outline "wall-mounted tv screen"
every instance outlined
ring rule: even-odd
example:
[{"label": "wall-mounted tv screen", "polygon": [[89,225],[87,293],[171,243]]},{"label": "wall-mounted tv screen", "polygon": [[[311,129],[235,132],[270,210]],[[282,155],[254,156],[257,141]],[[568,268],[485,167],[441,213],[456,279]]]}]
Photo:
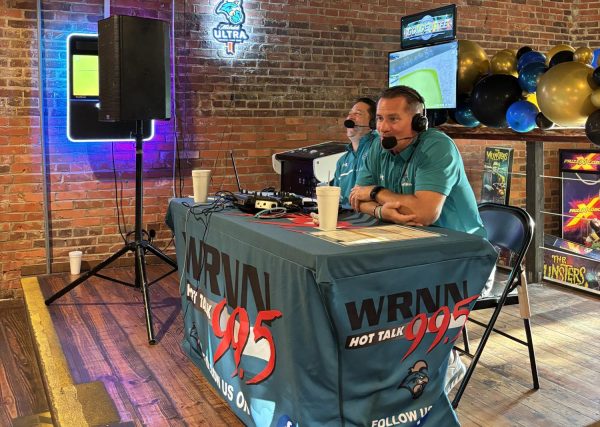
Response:
[{"label": "wall-mounted tv screen", "polygon": [[401,18],[401,46],[403,49],[450,41],[456,39],[456,5],[452,4],[439,8],[426,11],[411,15],[405,16]]},{"label": "wall-mounted tv screen", "polygon": [[388,87],[400,85],[408,86],[416,90],[421,94],[425,101],[426,109],[456,108],[457,73],[458,61],[458,41],[394,52],[388,54]]},{"label": "wall-mounted tv screen", "polygon": [[93,97],[98,98],[99,94],[99,86],[98,55],[89,55],[73,54],[72,59],[72,84],[73,96],[78,98],[83,97]]}]

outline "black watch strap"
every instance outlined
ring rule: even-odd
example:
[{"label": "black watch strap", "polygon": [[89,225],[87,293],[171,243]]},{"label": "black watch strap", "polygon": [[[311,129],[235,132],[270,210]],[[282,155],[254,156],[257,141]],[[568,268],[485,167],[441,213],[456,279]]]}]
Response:
[{"label": "black watch strap", "polygon": [[376,197],[379,192],[385,188],[382,186],[374,186],[370,193],[370,198],[372,201],[376,201]]}]

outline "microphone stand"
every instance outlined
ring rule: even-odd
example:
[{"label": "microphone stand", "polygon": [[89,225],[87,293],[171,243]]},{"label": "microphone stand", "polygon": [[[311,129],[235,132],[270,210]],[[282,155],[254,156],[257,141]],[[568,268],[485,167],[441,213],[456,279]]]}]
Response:
[{"label": "microphone stand", "polygon": [[[144,305],[147,334],[149,345],[156,344],[153,327],[152,314],[150,306],[149,287],[163,278],[177,270],[177,263],[152,244],[150,240],[144,239],[142,226],[143,214],[143,120],[136,120],[135,143],[136,150],[135,211],[135,221],[134,242],[128,242],[118,251],[45,300],[45,304],[49,305],[85,281],[93,275],[125,286],[141,289]],[[134,252],[135,276],[135,283],[131,284],[99,273],[103,269],[128,252]],[[149,283],[147,278],[145,252],[150,252],[166,263],[170,265],[173,269]]]}]

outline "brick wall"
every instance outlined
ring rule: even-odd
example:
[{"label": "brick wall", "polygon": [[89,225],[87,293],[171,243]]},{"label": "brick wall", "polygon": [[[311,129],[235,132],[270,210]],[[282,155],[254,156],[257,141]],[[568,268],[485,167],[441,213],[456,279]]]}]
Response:
[{"label": "brick wall", "polygon": [[[158,124],[158,138],[145,146],[145,196],[144,227],[158,230],[160,248],[168,243],[170,235],[162,224],[169,196],[179,193],[179,181],[173,181],[174,145],[179,147],[181,162],[176,162],[187,178],[190,168],[200,166],[213,168],[212,189],[236,189],[228,152],[234,150],[243,187],[255,189],[278,184],[278,178],[272,171],[270,155],[279,151],[329,140],[345,140],[341,124],[353,99],[359,96],[376,96],[387,80],[387,52],[399,49],[399,22],[402,15],[447,4],[447,2],[288,0],[244,1],[248,42],[236,45],[236,57],[227,57],[223,45],[212,38],[212,29],[223,18],[213,15],[218,0],[177,0],[174,12],[170,1],[112,0],[110,12],[174,20],[175,41],[174,120]],[[0,0],[0,208],[1,288],[16,288],[21,273],[42,273],[45,262],[42,187],[37,65],[42,60],[45,113],[51,247],[50,257],[54,271],[65,270],[68,250],[83,249],[85,261],[99,261],[122,246],[117,223],[112,159],[114,154],[120,196],[122,187],[125,228],[133,229],[134,155],[132,144],[77,144],[66,141],[65,40],[70,32],[96,32],[96,21],[104,16],[102,0],[74,2],[42,0],[42,55],[40,59],[36,38],[36,2],[25,0]],[[598,27],[597,3],[530,0],[497,1],[457,0],[459,15],[458,38],[480,42],[490,57],[498,50],[526,45],[545,51],[559,43],[596,46]],[[499,141],[457,141],[478,195],[484,145],[499,145]],[[505,142],[515,148],[515,170],[524,172],[525,150],[523,143]],[[512,202],[524,205],[524,180],[513,179]],[[555,166],[555,144],[547,144],[546,160],[550,174]],[[556,209],[556,185],[547,183],[547,203]],[[191,181],[185,178],[183,194],[191,194]]]}]

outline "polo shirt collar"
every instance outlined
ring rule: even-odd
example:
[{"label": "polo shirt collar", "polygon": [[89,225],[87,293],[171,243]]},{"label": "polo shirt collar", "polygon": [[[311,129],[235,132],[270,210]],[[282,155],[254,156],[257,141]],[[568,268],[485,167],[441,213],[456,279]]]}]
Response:
[{"label": "polo shirt collar", "polygon": [[416,136],[416,137],[408,146],[397,155],[398,156],[404,161],[408,161],[408,160],[413,152],[416,148],[416,146],[419,140],[420,134]]},{"label": "polo shirt collar", "polygon": [[[368,133],[364,135],[360,138],[359,143],[358,150],[360,150],[360,147],[364,145],[369,144],[374,140],[377,135],[376,131],[374,130],[373,130]],[[351,152],[353,152],[353,147],[351,141],[346,147],[346,151]]]}]

